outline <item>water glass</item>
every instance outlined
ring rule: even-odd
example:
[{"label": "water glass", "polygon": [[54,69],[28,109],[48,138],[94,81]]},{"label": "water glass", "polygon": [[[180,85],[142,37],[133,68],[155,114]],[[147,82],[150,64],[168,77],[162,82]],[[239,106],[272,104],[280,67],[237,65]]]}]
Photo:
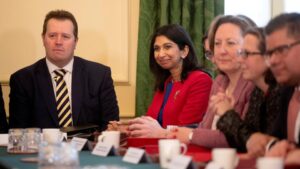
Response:
[{"label": "water glass", "polygon": [[42,142],[39,147],[38,162],[39,169],[54,169],[58,168],[63,169],[79,169],[79,164],[78,151],[77,151],[75,146],[69,143],[63,143],[65,142],[60,143],[56,143]]},{"label": "water glass", "polygon": [[24,138],[24,129],[18,128],[11,128],[13,129],[9,129],[8,137],[8,141],[7,152],[12,153],[20,153],[25,151]]},{"label": "water glass", "polygon": [[24,130],[25,147],[25,151],[28,153],[37,153],[38,151],[39,145],[41,141],[41,129],[39,128],[28,128]]}]

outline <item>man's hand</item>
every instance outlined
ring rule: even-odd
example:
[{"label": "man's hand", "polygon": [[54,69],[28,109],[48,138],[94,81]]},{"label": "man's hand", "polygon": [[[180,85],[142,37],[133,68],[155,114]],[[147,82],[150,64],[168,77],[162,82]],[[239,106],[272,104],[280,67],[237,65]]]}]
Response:
[{"label": "man's hand", "polygon": [[251,157],[255,157],[264,156],[265,154],[266,149],[266,145],[273,139],[277,139],[276,138],[268,135],[257,132],[257,133],[252,134],[248,140],[247,141],[246,145],[248,153]]},{"label": "man's hand", "polygon": [[[282,141],[276,143],[266,154],[266,156],[277,157],[281,157],[285,158],[287,156],[288,152],[295,149],[295,145],[286,140],[282,140]],[[299,159],[300,161],[300,158]]]},{"label": "man's hand", "polygon": [[289,165],[292,164],[300,165],[300,150],[299,148],[297,149],[292,150],[287,154],[286,158],[285,163]]},{"label": "man's hand", "polygon": [[107,126],[107,130],[110,131],[119,131],[123,134],[125,133],[127,136],[129,133],[128,128],[128,124],[127,122],[117,121],[110,121],[108,125]]}]

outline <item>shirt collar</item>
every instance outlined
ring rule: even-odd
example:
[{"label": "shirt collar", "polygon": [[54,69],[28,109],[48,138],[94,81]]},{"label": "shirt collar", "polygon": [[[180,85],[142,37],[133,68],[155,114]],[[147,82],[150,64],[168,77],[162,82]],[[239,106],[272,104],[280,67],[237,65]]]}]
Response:
[{"label": "shirt collar", "polygon": [[61,68],[58,67],[52,63],[46,58],[46,62],[49,72],[52,73],[55,71],[53,70],[62,69],[63,69],[70,73],[72,73],[73,67],[74,58],[72,58],[68,64]]}]

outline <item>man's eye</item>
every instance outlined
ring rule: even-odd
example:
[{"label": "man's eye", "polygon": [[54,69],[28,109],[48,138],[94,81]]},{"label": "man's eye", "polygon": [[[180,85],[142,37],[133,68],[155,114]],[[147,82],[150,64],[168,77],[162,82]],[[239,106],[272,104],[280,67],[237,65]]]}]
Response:
[{"label": "man's eye", "polygon": [[63,36],[64,39],[70,39],[72,37],[68,36]]},{"label": "man's eye", "polygon": [[287,48],[287,46],[281,46],[283,47],[279,47],[276,51],[276,52],[281,54],[284,53]]}]

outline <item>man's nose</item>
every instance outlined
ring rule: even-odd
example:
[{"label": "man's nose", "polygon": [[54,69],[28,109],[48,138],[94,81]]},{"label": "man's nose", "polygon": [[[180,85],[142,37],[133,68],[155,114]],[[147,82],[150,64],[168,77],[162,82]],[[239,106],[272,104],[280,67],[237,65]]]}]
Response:
[{"label": "man's nose", "polygon": [[274,65],[275,64],[279,61],[279,57],[275,56],[275,54],[273,53],[269,56],[268,57],[268,61],[270,66]]},{"label": "man's nose", "polygon": [[62,42],[62,37],[61,36],[57,36],[55,40],[56,45],[57,44],[61,44]]}]

